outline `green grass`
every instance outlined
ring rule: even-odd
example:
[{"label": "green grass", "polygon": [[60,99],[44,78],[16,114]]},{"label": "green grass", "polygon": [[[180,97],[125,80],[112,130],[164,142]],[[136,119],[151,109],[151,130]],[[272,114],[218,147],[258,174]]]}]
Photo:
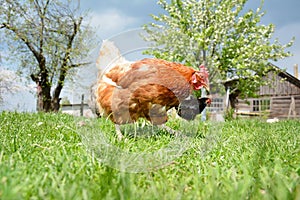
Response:
[{"label": "green grass", "polygon": [[[296,199],[300,199],[300,121],[292,120],[272,124],[268,124],[260,120],[236,120],[222,124],[195,122],[186,123],[175,119],[170,121],[168,125],[185,133],[185,137],[177,137],[171,136],[160,129],[151,128],[145,131],[157,134],[143,134],[136,137],[129,135],[122,141],[117,141],[114,135],[113,124],[109,121],[102,119],[95,120],[74,118],[68,115],[58,114],[35,114],[2,112],[0,116],[0,199],[129,199]],[[116,148],[118,152],[107,152],[108,156],[102,157],[106,150],[106,142]],[[156,157],[161,149],[166,150],[161,154],[170,155],[156,161]],[[123,131],[133,133],[134,126],[125,126]],[[78,125],[79,120],[86,122],[83,126]],[[185,151],[181,151],[180,144],[184,147]],[[105,136],[103,140],[99,142],[99,138]],[[138,126],[138,134],[142,130]],[[114,168],[108,167],[107,162]]]}]

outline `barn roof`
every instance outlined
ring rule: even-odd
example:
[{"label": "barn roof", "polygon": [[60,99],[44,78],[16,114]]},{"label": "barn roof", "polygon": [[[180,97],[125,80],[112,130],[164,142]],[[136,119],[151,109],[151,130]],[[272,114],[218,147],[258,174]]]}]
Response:
[{"label": "barn roof", "polygon": [[279,71],[278,75],[283,78],[287,81],[293,84],[299,88],[300,88],[300,80],[294,76],[284,70],[281,69],[275,65],[271,63],[268,64],[273,67],[275,70],[279,70]]},{"label": "barn roof", "polygon": [[[269,72],[273,71],[278,72],[278,76],[279,76],[287,81],[291,83],[299,88],[300,88],[300,80],[294,76],[282,69],[275,65],[271,63],[267,63],[274,69],[269,70],[271,71]],[[222,82],[225,86],[226,87],[230,86],[234,84],[239,81],[240,78],[236,77],[235,77],[231,79],[227,79],[226,81],[222,81]],[[243,79],[248,79],[246,78],[245,78]]]}]

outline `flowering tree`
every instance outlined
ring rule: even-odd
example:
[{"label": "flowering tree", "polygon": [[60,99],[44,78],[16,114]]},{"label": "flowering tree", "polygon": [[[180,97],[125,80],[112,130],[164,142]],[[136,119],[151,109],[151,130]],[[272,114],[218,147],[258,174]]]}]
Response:
[{"label": "flowering tree", "polygon": [[0,69],[0,103],[3,103],[3,96],[8,93],[12,93],[11,94],[21,90],[25,88],[25,87],[21,85],[21,82],[20,77],[17,76],[13,71],[2,69]]},{"label": "flowering tree", "polygon": [[238,96],[245,97],[254,95],[258,87],[265,83],[262,78],[270,69],[268,62],[287,57],[291,55],[286,49],[292,45],[293,41],[283,45],[279,43],[276,39],[272,42],[271,38],[274,32],[274,25],[271,24],[267,25],[260,24],[260,19],[264,14],[261,10],[263,4],[263,0],[260,7],[256,11],[250,10],[245,12],[243,9],[247,0],[173,0],[169,3],[165,0],[159,0],[158,3],[164,10],[166,14],[154,15],[151,17],[158,23],[151,23],[144,26],[146,31],[145,40],[152,42],[152,47],[145,52],[156,57],[174,61],[182,62],[188,65],[196,67],[205,62],[209,69],[211,76],[212,85],[216,85],[218,81],[225,85],[226,80],[233,79],[238,80],[231,90],[231,96]]}]

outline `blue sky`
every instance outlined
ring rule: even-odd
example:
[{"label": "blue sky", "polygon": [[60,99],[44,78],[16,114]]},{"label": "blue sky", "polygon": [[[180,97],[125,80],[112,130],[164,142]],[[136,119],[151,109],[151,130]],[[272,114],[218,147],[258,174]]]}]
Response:
[{"label": "blue sky", "polygon": [[[139,29],[143,25],[152,21],[150,14],[154,14],[156,15],[164,11],[156,4],[157,0],[82,0],[78,0],[82,9],[89,9],[91,13],[91,25],[97,27],[97,34],[100,39],[101,40],[113,38],[118,42],[119,47],[123,47],[133,49],[143,46],[143,41],[138,36]],[[292,37],[296,37],[296,40],[293,46],[289,49],[295,56],[273,63],[282,68],[286,68],[288,72],[293,73],[293,65],[297,63],[300,64],[300,11],[299,13],[300,4],[300,0],[265,0],[263,9],[266,13],[261,23],[266,24],[270,24],[271,23],[275,25],[275,38],[278,38],[281,43],[288,43]],[[25,92],[18,94],[18,98],[7,97],[9,108],[24,108],[20,110],[30,111],[35,109],[35,101],[31,99],[34,97]],[[260,5],[260,0],[248,0],[245,8],[246,10],[255,9]],[[82,76],[92,80],[96,78],[96,74],[95,69],[91,69],[82,73]],[[80,92],[73,94],[70,100],[77,103],[80,96]],[[65,88],[64,91],[72,91],[75,86],[72,85]],[[132,57],[141,56],[140,51]],[[95,50],[95,57],[97,54],[97,50]]]},{"label": "blue sky", "polygon": [[[112,0],[108,1],[100,0],[84,0],[80,1],[81,5],[84,9],[89,9],[92,13],[92,24],[98,27],[98,36],[102,39],[106,39],[123,32],[134,28],[138,28],[147,23],[153,21],[149,14],[154,14],[156,15],[164,11],[156,4],[156,0]],[[295,36],[296,40],[293,47],[289,49],[294,55],[294,56],[280,61],[273,64],[276,64],[282,68],[286,68],[291,74],[293,71],[293,65],[300,62],[300,39],[300,11],[299,13],[300,4],[300,0],[288,0],[284,1],[280,0],[266,0],[263,9],[266,13],[262,20],[262,24],[269,24],[271,23],[275,25],[275,32],[274,37],[279,39],[280,43],[286,43],[290,41],[293,36]],[[260,0],[248,0],[245,8],[246,10],[255,9],[260,5]]]}]

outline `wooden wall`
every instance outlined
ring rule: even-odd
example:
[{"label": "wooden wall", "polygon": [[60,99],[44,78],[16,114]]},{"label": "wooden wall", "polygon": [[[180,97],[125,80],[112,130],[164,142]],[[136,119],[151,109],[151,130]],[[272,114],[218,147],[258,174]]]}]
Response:
[{"label": "wooden wall", "polygon": [[273,73],[269,73],[267,79],[271,80],[272,82],[273,83],[267,86],[261,86],[260,88],[259,95],[262,96],[285,96],[296,95],[300,95],[300,88],[298,87],[294,84],[289,81],[290,77],[285,77],[283,73],[280,77],[280,75],[276,75]]},{"label": "wooden wall", "polygon": [[[269,113],[271,108],[271,99],[269,98],[264,97],[262,98],[250,98],[243,100],[239,99],[238,102],[237,106],[236,104],[237,110],[238,112],[243,113],[248,113],[254,115],[258,115],[262,113]],[[260,103],[255,105],[254,101],[260,101],[258,102]],[[252,109],[255,107],[260,110],[258,110]]]},{"label": "wooden wall", "polygon": [[284,96],[272,97],[271,102],[270,118],[275,118],[273,117],[282,118],[300,118],[300,95],[296,96],[293,96],[295,101],[295,107],[292,106],[292,108],[294,108],[295,113],[291,112],[290,111],[292,100],[292,96]]},{"label": "wooden wall", "polygon": [[[250,98],[246,100],[239,100],[238,104],[237,105],[237,114],[247,115],[251,116],[268,115],[269,118],[275,118],[275,117],[280,119],[287,118],[300,118],[300,95],[296,95],[296,96],[276,96],[268,98],[267,97],[261,98]],[[253,110],[253,106],[255,106],[253,102],[253,101],[258,100],[266,100],[269,99],[270,105],[270,109],[265,109],[258,111]],[[292,101],[292,97],[294,98],[294,106],[295,107],[291,106]]]},{"label": "wooden wall", "polygon": [[238,104],[236,106],[238,112],[252,112],[252,103],[253,99],[249,99],[245,100],[238,99]]},{"label": "wooden wall", "polygon": [[[252,116],[267,115],[271,118],[277,117],[278,118],[300,118],[300,80],[290,74],[286,72],[281,72],[278,74],[273,73],[275,72],[270,72],[265,78],[271,82],[271,84],[266,86],[261,86],[257,94],[258,94],[259,98],[249,98],[245,100],[238,99],[238,103],[236,106],[236,114],[248,116]],[[257,101],[259,101],[259,110],[252,108],[257,106]],[[294,106],[291,107],[292,99],[294,97]],[[268,102],[267,110],[266,106],[265,102]]]}]

